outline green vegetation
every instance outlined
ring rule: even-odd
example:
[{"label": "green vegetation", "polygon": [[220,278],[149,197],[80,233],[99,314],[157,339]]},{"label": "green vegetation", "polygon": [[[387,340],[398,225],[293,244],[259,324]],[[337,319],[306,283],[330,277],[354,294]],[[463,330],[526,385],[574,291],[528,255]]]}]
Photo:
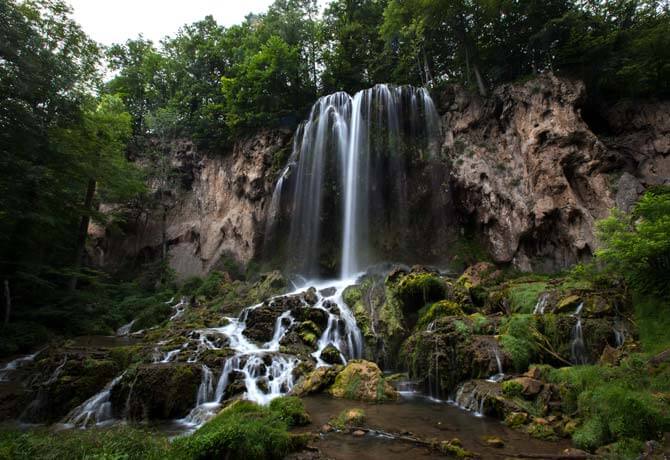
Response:
[{"label": "green vegetation", "polygon": [[63,460],[70,459],[81,460],[95,458],[102,459],[159,460],[171,457],[171,447],[167,438],[159,434],[126,427],[110,429],[71,430],[55,432],[40,430],[24,432],[4,431],[0,430],[0,460],[26,460],[30,459],[51,460]]},{"label": "green vegetation", "polygon": [[300,399],[275,403],[267,408],[248,401],[235,401],[214,418],[190,436],[177,439],[174,443],[177,458],[205,459],[214,458],[243,458],[251,460],[282,459],[289,453],[302,447],[305,441],[303,436],[289,434],[288,429],[296,422],[303,423],[307,416],[301,408]]},{"label": "green vegetation", "polygon": [[452,301],[446,300],[441,300],[441,301],[425,306],[419,311],[419,320],[417,323],[417,328],[424,329],[432,322],[438,318],[444,316],[460,316],[464,314],[462,309],[459,305]]},{"label": "green vegetation", "polygon": [[526,370],[530,364],[537,349],[534,332],[536,331],[535,319],[533,315],[524,315],[518,314],[507,318],[501,326],[501,331],[500,342],[504,350],[510,354],[515,370],[522,372]]},{"label": "green vegetation", "polygon": [[338,416],[330,420],[329,424],[336,429],[343,430],[349,426],[360,426],[364,424],[366,417],[364,410],[358,408],[344,409]]},{"label": "green vegetation", "polygon": [[406,275],[401,279],[396,288],[398,297],[402,301],[405,311],[415,311],[422,307],[428,303],[443,299],[446,294],[446,286],[443,280],[437,275],[431,273],[422,272],[418,273],[410,273]]},{"label": "green vegetation", "polygon": [[535,306],[542,293],[547,290],[547,283],[543,282],[533,282],[529,283],[513,283],[508,289],[508,297],[510,301],[510,305],[513,312],[520,313],[532,313]]}]

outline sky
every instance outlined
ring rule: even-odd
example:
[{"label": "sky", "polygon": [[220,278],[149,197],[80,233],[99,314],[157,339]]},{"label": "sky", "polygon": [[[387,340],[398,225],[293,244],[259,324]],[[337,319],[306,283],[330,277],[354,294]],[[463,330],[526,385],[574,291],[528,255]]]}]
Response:
[{"label": "sky", "polygon": [[67,0],[74,9],[74,18],[91,38],[105,45],[124,42],[130,38],[135,38],[141,33],[156,43],[167,35],[174,35],[182,25],[199,20],[211,14],[219,24],[226,26],[240,23],[249,12],[260,13],[266,11],[272,0]]}]

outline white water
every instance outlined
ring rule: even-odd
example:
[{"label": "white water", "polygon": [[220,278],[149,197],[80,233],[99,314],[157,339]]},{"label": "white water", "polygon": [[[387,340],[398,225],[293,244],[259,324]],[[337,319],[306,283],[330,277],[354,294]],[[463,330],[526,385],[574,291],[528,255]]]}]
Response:
[{"label": "white water", "polygon": [[133,319],[133,320],[126,324],[118,328],[116,332],[116,335],[120,337],[127,336],[129,335],[132,328],[132,327],[137,320],[138,319]]},{"label": "white water", "polygon": [[499,351],[497,345],[492,347],[497,366],[497,373],[486,379],[490,382],[497,383],[503,380],[505,377],[504,371],[500,357]]},{"label": "white water", "polygon": [[478,417],[484,417],[484,405],[487,395],[479,393],[476,386],[472,391],[468,392],[465,391],[465,384],[461,384],[458,389],[452,402],[461,409],[471,412]]},{"label": "white water", "polygon": [[547,293],[543,293],[539,298],[534,308],[533,313],[533,314],[540,315],[544,315],[548,300],[548,295]]},{"label": "white water", "polygon": [[583,308],[583,303],[580,303],[572,316],[576,317],[576,322],[571,331],[571,360],[573,364],[581,365],[588,364],[588,359],[586,355],[586,348],[584,343],[581,319],[581,312]]},{"label": "white water", "polygon": [[15,371],[24,366],[33,362],[38,355],[44,350],[42,349],[33,354],[27,355],[16,359],[6,364],[0,371],[0,382],[6,381],[10,380],[11,376]]},{"label": "white water", "polygon": [[103,390],[90,398],[81,405],[73,410],[64,422],[65,427],[78,427],[85,428],[93,424],[98,425],[103,425],[113,421],[112,406],[110,399],[112,389],[124,376],[125,372],[107,384]]},{"label": "white water", "polygon": [[[260,304],[245,308],[237,318],[227,318],[227,324],[222,327],[199,330],[199,345],[197,353],[210,349],[221,349],[206,337],[213,335],[220,335],[227,338],[227,347],[236,353],[226,360],[214,385],[215,372],[203,365],[202,378],[198,391],[196,407],[181,422],[189,427],[199,426],[215,414],[224,398],[226,390],[230,383],[232,374],[241,375],[245,390],[243,397],[261,404],[267,404],[274,398],[287,394],[294,386],[294,371],[299,362],[297,357],[279,352],[281,341],[294,323],[290,310],[283,312],[275,322],[272,339],[261,345],[255,344],[244,335],[247,317],[251,311],[264,305]],[[312,286],[316,288],[316,303],[311,306],[303,300],[303,306],[324,311],[328,316],[328,324],[318,341],[317,349],[313,354],[318,366],[328,366],[320,357],[322,351],[331,344],[339,350],[345,360],[362,356],[363,339],[354,317],[341,296],[345,288],[355,283],[355,278],[330,282],[322,282]],[[334,287],[335,291],[330,295],[323,295],[320,291]],[[299,295],[307,290],[303,288],[290,293],[285,296]],[[331,303],[337,306],[331,312],[327,305]],[[268,300],[270,305],[278,298]]]}]

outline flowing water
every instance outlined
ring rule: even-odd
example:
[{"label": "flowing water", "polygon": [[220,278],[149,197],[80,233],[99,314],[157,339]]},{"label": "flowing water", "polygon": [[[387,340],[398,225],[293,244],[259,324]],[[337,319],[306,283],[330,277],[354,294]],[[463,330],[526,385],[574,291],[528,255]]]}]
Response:
[{"label": "flowing water", "polygon": [[[292,153],[287,166],[281,173],[274,192],[268,213],[267,234],[271,233],[280,210],[282,199],[290,198],[289,256],[293,259],[293,270],[307,276],[318,276],[324,232],[340,228],[340,275],[344,280],[359,272],[372,262],[370,230],[372,223],[391,220],[394,226],[401,229],[407,228],[408,191],[407,187],[410,158],[406,153],[408,143],[417,148],[412,153],[417,160],[434,158],[439,150],[439,116],[427,90],[408,86],[393,86],[381,84],[351,96],[341,91],[321,98],[315,103],[307,120],[297,129]],[[329,243],[338,235],[328,234]],[[324,220],[332,224],[324,228]]]},{"label": "flowing water", "polygon": [[0,370],[0,382],[9,381],[14,373],[19,369],[33,362],[38,355],[44,350],[42,349],[35,353],[18,358],[13,360],[8,363],[2,368]]},{"label": "flowing water", "polygon": [[103,390],[90,398],[78,407],[73,410],[66,418],[63,424],[66,427],[79,427],[84,428],[93,425],[101,426],[113,422],[112,405],[110,398],[112,390],[121,380],[125,373],[120,375],[107,384]]},{"label": "flowing water", "polygon": [[[232,375],[242,375],[245,390],[243,398],[265,405],[275,398],[286,394],[294,387],[294,370],[300,361],[297,357],[279,352],[281,341],[294,322],[290,309],[279,315],[275,323],[272,340],[260,345],[252,342],[244,334],[247,318],[251,311],[264,305],[259,304],[244,309],[237,318],[227,318],[225,326],[196,331],[200,339],[199,353],[206,350],[225,348],[209,340],[209,336],[221,336],[227,338],[223,343],[236,354],[226,359],[222,368],[217,374],[206,366],[202,366],[202,379],[198,392],[196,407],[180,422],[189,427],[197,427],[213,415],[219,409]],[[303,306],[324,311],[328,318],[327,326],[317,342],[317,349],[313,354],[318,366],[329,366],[321,358],[321,354],[327,346],[332,345],[340,352],[344,362],[348,359],[361,357],[363,350],[363,339],[354,317],[341,296],[345,288],[355,283],[355,278],[330,282],[324,282],[314,285],[316,300],[313,306],[303,300]],[[304,287],[286,295],[290,296],[297,295],[305,291]],[[273,305],[273,298],[267,302]]]},{"label": "flowing water", "polygon": [[496,344],[492,348],[497,367],[497,373],[489,377],[488,381],[494,383],[501,382],[505,377],[504,371],[498,347]]},{"label": "flowing water", "polygon": [[533,313],[533,314],[540,315],[544,315],[545,311],[548,301],[548,297],[549,297],[547,293],[542,293],[544,294],[541,294],[534,308]]},{"label": "flowing water", "polygon": [[588,364],[588,358],[586,353],[586,349],[583,337],[583,334],[581,318],[581,312],[583,307],[583,303],[580,303],[576,310],[572,315],[576,318],[576,322],[571,331],[571,363],[579,365]]}]

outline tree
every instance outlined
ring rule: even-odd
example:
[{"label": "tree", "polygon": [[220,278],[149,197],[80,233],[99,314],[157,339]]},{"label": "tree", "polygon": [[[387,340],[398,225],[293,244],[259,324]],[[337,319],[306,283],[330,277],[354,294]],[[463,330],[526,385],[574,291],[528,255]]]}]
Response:
[{"label": "tree", "polygon": [[607,269],[628,280],[631,285],[643,292],[659,294],[665,296],[670,296],[670,187],[653,187],[643,195],[630,214],[614,210],[611,216],[598,223],[598,236],[603,246],[596,252],[597,260],[602,261]]}]

